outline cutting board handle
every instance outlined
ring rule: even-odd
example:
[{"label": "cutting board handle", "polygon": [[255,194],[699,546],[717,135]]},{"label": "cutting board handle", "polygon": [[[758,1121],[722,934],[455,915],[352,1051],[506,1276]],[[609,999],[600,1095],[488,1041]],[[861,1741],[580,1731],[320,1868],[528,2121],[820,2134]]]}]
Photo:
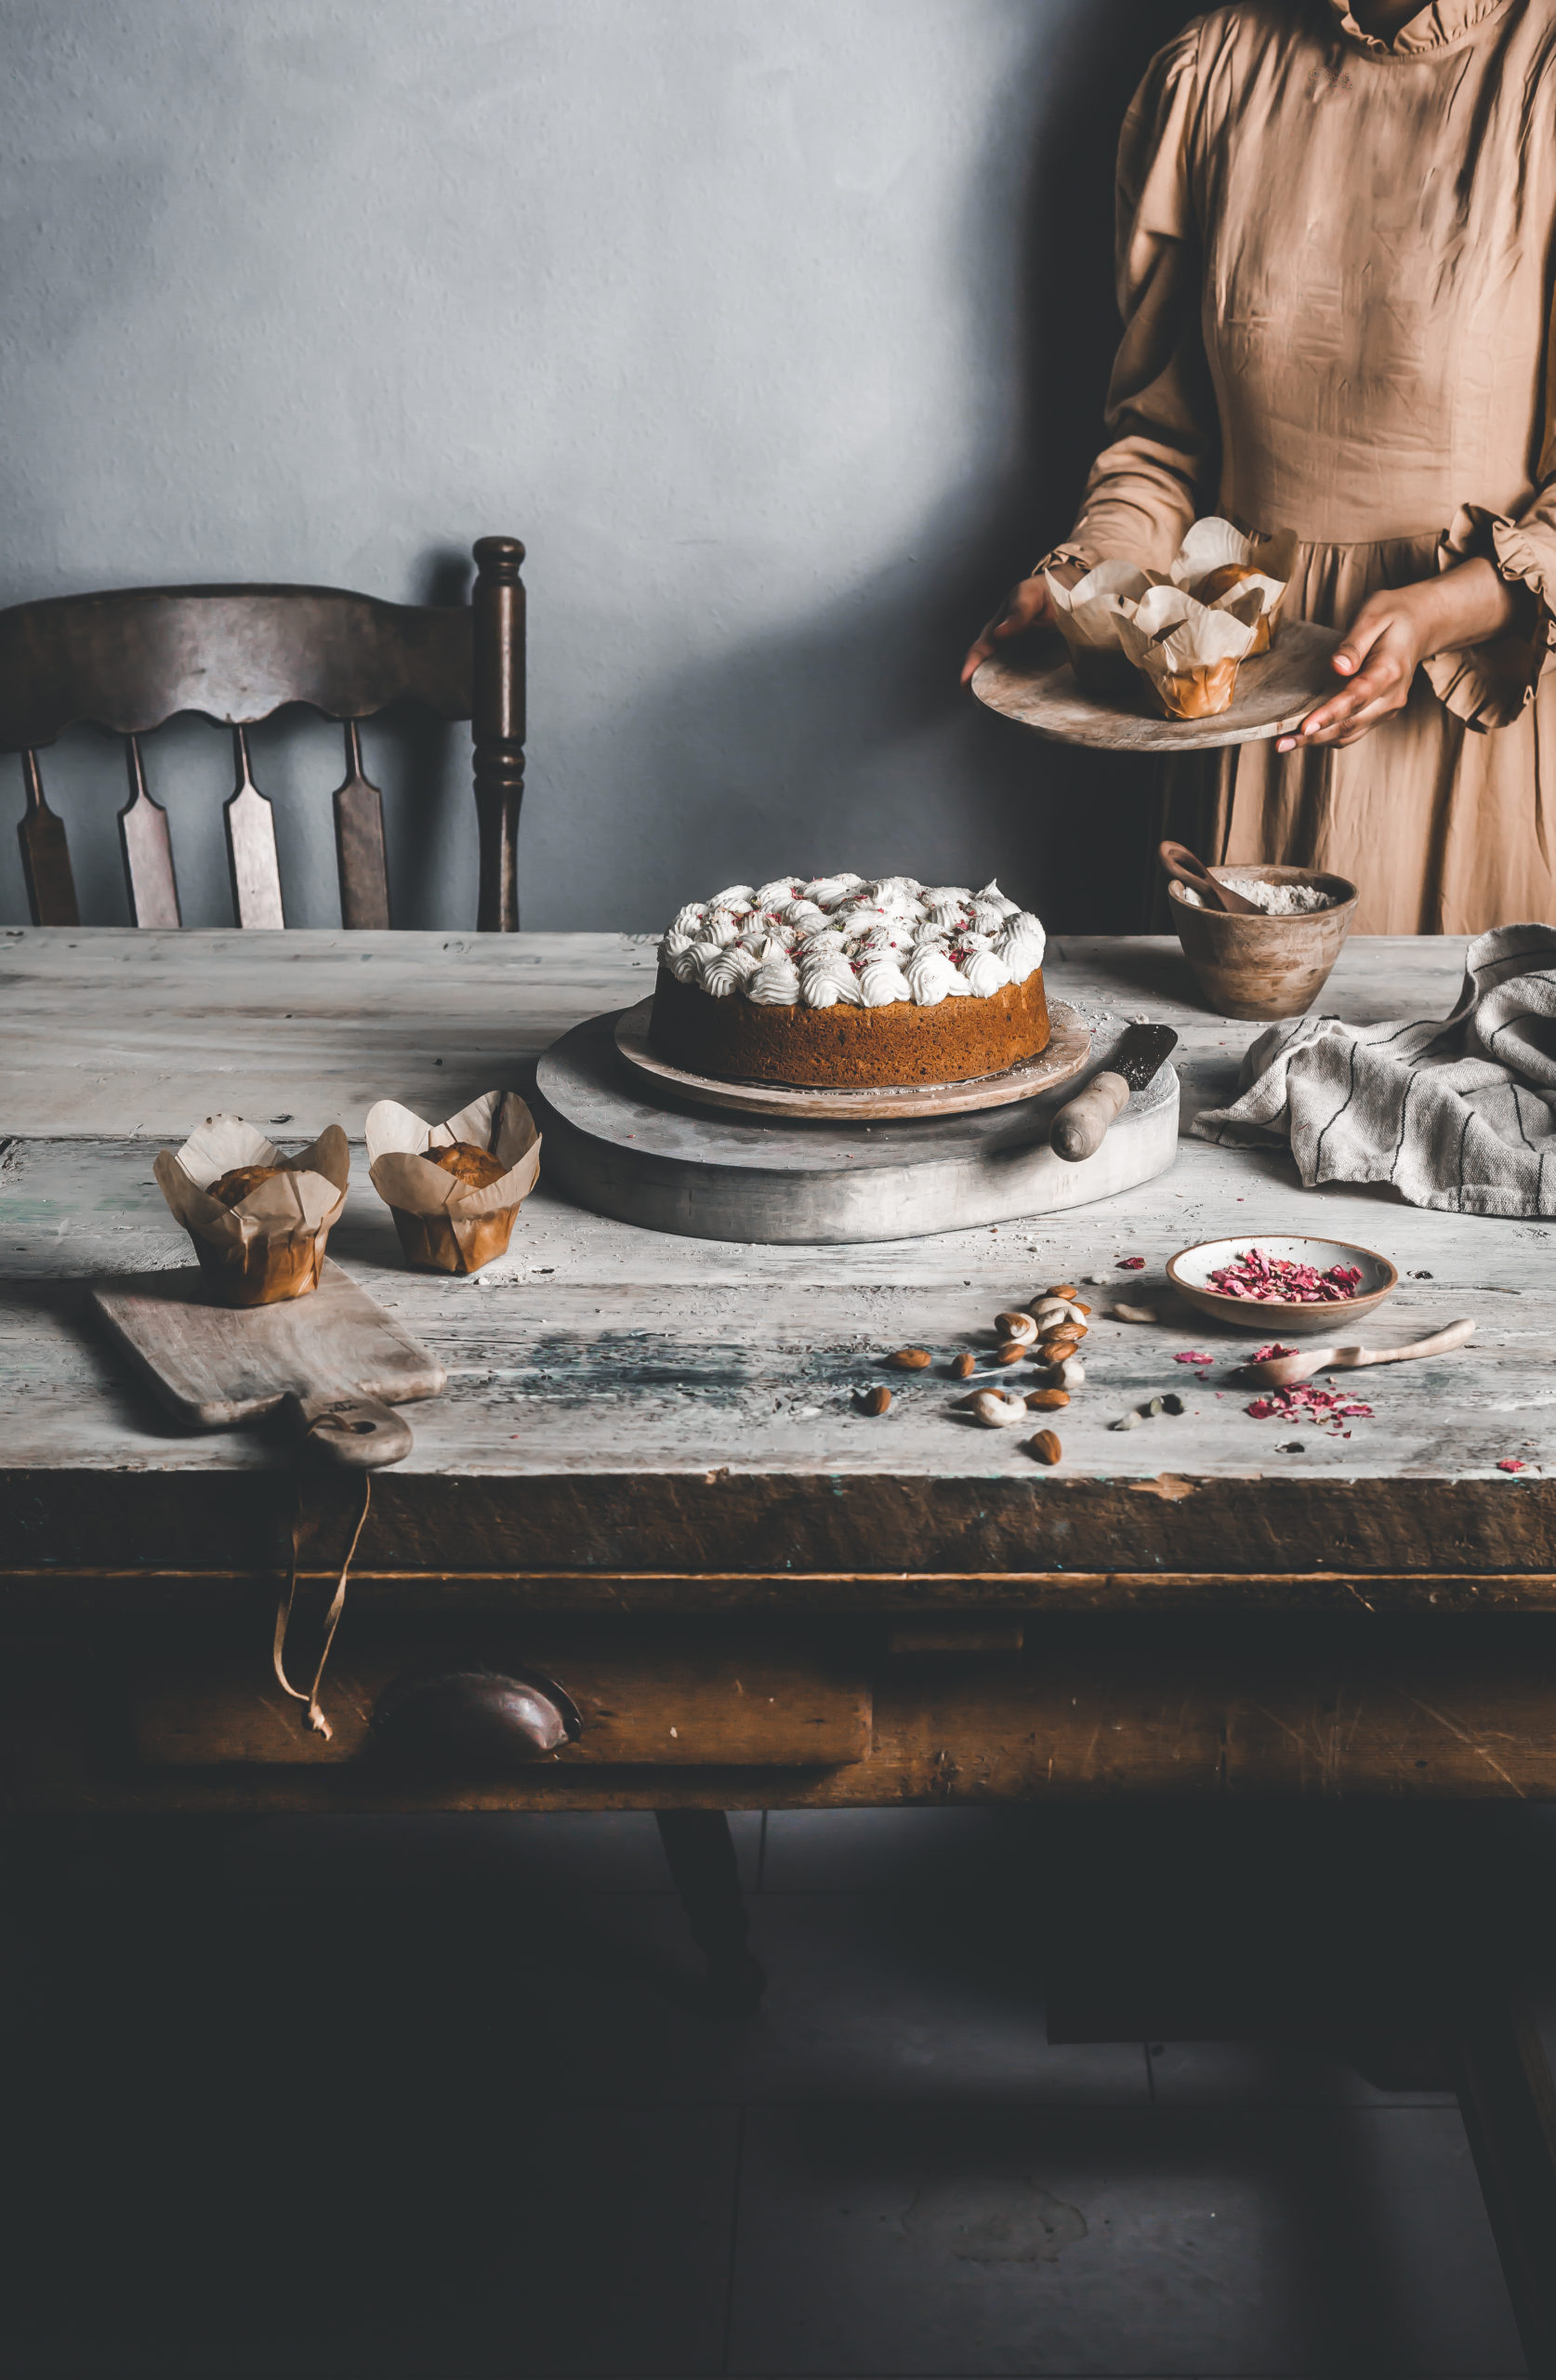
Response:
[{"label": "cutting board handle", "polygon": [[284,1410],[301,1430],[307,1450],[323,1461],[349,1470],[373,1470],[402,1460],[414,1444],[411,1428],[397,1410],[367,1396],[349,1397],[291,1395],[284,1400]]}]

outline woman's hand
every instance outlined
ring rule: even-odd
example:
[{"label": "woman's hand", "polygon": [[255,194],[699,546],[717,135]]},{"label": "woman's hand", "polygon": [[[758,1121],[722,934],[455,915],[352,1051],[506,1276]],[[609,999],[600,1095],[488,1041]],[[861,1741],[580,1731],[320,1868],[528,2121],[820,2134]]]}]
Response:
[{"label": "woman's hand", "polygon": [[1333,668],[1349,683],[1309,713],[1294,734],[1277,740],[1277,753],[1330,745],[1354,745],[1383,719],[1405,707],[1418,667],[1434,654],[1483,642],[1507,632],[1518,619],[1519,595],[1485,560],[1477,558],[1430,580],[1377,592],[1366,600],[1333,658]]},{"label": "woman's hand", "polygon": [[[1023,579],[1012,589],[1003,607],[986,625],[968,653],[962,668],[960,683],[966,687],[982,662],[991,656],[1001,643],[1037,628],[1053,624],[1053,607],[1043,573]],[[1080,566],[1071,563],[1055,565],[1054,574],[1065,585],[1076,583],[1084,572]]]}]

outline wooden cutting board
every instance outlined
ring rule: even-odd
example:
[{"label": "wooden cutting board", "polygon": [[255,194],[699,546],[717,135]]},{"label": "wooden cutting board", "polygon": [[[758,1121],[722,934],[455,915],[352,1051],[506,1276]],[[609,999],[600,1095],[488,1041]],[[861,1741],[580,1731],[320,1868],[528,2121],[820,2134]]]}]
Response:
[{"label": "wooden cutting board", "polygon": [[325,1259],[317,1289],[302,1298],[239,1310],[208,1302],[198,1266],[125,1276],[95,1283],[91,1301],[111,1339],[165,1407],[192,1430],[216,1430],[252,1421],[286,1408],[320,1454],[349,1468],[373,1468],[402,1458],[413,1443],[407,1424],[385,1408],[441,1394],[447,1379],[442,1365],[333,1261]]}]

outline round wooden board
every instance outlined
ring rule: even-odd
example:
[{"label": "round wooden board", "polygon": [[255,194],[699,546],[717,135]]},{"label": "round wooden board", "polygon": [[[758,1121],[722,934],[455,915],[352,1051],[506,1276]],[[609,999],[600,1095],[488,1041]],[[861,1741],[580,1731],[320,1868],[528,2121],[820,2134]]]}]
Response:
[{"label": "round wooden board", "polygon": [[[1067,1165],[1047,1144],[1052,1116],[1072,1091],[1073,1079],[1019,1104],[956,1114],[869,1122],[762,1117],[694,1106],[666,1083],[630,1069],[620,1057],[613,1014],[596,1018],[560,1037],[537,1061],[534,1113],[544,1134],[544,1183],[592,1210],[652,1230],[732,1243],[817,1245],[903,1239],[1061,1210],[1107,1197],[1166,1171],[1178,1152],[1179,1085],[1170,1064],[1131,1100],[1092,1158]],[[1093,1042],[1088,1072],[1106,1063],[1126,1027],[1125,1019],[1102,1015],[1088,1021]]]},{"label": "round wooden board", "polygon": [[647,1040],[653,1005],[652,996],[617,1017],[615,1041],[623,1059],[635,1071],[693,1104],[770,1117],[873,1122],[975,1112],[1036,1097],[1070,1080],[1086,1064],[1091,1042],[1090,1030],[1069,1005],[1056,1001],[1050,1010],[1050,1039],[1046,1051],[997,1075],[959,1083],[847,1091],[701,1078],[670,1065],[653,1051]]},{"label": "round wooden board", "polygon": [[1047,637],[1026,650],[1007,649],[982,664],[971,681],[973,692],[987,707],[1052,741],[1112,750],[1158,753],[1218,747],[1272,737],[1295,729],[1316,702],[1342,686],[1329,664],[1341,632],[1309,621],[1289,621],[1281,628],[1272,652],[1240,666],[1233,705],[1219,716],[1194,721],[1167,720],[1155,710],[1143,678],[1138,705],[1083,694],[1058,638]]}]

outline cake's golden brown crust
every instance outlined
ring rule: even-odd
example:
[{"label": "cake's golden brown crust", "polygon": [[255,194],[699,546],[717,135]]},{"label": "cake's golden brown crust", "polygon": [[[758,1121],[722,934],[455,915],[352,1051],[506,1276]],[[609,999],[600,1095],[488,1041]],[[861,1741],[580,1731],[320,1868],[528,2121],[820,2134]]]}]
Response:
[{"label": "cake's golden brown crust", "polygon": [[997,1073],[1048,1047],[1049,1029],[1041,969],[985,998],[964,994],[930,1006],[900,1001],[873,1009],[840,1004],[825,1008],[756,1006],[737,993],[718,998],[693,985],[682,985],[663,966],[659,969],[649,1038],[657,1056],[684,1071],[717,1079],[767,1081],[807,1087],[858,1089],[957,1082]]},{"label": "cake's golden brown crust", "polygon": [[208,1194],[214,1200],[229,1208],[233,1207],[265,1182],[291,1169],[280,1166],[256,1164],[229,1170],[209,1185]]},{"label": "cake's golden brown crust", "polygon": [[428,1148],[426,1155],[432,1163],[455,1175],[461,1183],[479,1189],[488,1187],[501,1179],[506,1169],[494,1156],[473,1144],[456,1143],[436,1149]]}]

